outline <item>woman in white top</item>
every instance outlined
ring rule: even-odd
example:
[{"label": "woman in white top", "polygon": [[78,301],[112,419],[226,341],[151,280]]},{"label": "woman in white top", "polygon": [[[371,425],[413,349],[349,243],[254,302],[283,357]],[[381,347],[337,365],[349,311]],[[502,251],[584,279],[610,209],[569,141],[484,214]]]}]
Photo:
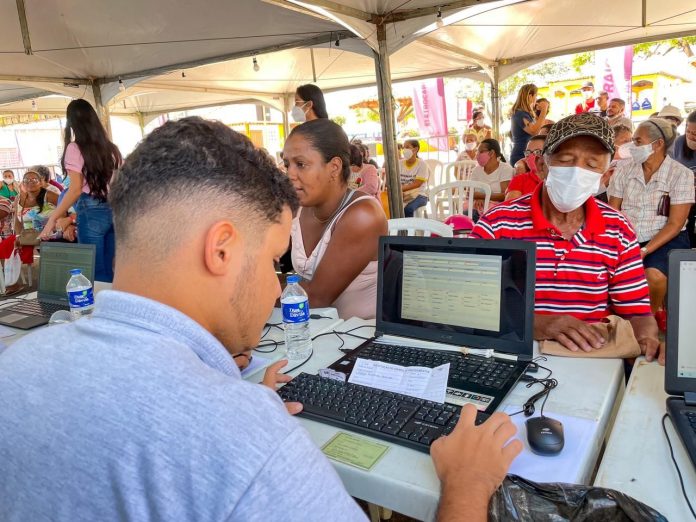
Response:
[{"label": "woman in white top", "polygon": [[401,187],[405,206],[404,211],[406,217],[413,217],[417,209],[426,205],[428,200],[428,189],[429,169],[426,163],[422,159],[418,157],[419,147],[419,141],[414,139],[405,140],[402,153],[404,157],[399,163]]},{"label": "woman in white top", "polygon": [[301,285],[308,292],[310,306],[315,308],[331,306],[336,307],[341,318],[346,319],[355,316],[367,319],[374,318],[376,311],[377,264],[379,237],[387,234],[387,224],[384,212],[376,198],[348,188],[350,174],[349,145],[348,139],[341,127],[328,119],[321,118],[303,124],[293,129],[285,144],[283,156],[289,178],[297,192],[301,207],[293,222],[291,231],[293,268],[304,279]]},{"label": "woman in white top", "polygon": [[457,161],[476,161],[477,150],[478,146],[478,137],[475,131],[467,131],[462,138],[464,145],[464,150],[460,152],[457,157]]},{"label": "woman in white top", "polygon": [[[478,165],[472,172],[470,180],[475,181],[483,182],[487,184],[491,187],[491,202],[501,202],[505,200],[505,193],[514,173],[513,167],[506,163],[498,141],[494,139],[486,139],[481,142],[478,149],[477,159]],[[480,214],[484,211],[483,207],[485,197],[483,193],[477,191],[475,198],[475,208]]]}]

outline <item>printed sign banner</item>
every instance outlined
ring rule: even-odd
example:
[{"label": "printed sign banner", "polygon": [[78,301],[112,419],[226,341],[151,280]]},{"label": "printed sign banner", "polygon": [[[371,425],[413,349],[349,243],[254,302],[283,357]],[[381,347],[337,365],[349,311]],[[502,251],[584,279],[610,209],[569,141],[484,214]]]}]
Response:
[{"label": "printed sign banner", "polygon": [[597,92],[602,91],[606,91],[610,98],[622,98],[626,103],[625,116],[630,118],[631,105],[632,99],[632,78],[633,46],[625,46],[621,47],[599,50],[595,51],[596,76],[595,87]]},{"label": "printed sign banner", "polygon": [[442,137],[438,139],[429,141],[431,144],[435,144],[439,150],[448,150],[448,141],[447,137],[448,131],[447,123],[444,84],[443,78],[437,78],[424,81],[419,83],[414,86],[414,94],[413,99],[417,121],[421,135],[425,137],[435,136]]}]

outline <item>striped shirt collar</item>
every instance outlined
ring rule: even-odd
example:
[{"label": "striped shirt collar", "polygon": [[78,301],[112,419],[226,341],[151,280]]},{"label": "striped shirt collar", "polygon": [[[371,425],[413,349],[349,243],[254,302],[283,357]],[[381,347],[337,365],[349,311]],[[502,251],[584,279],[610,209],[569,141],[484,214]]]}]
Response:
[{"label": "striped shirt collar", "polygon": [[[584,203],[585,219],[585,223],[581,231],[590,235],[603,234],[606,230],[606,223],[601,211],[595,200],[592,196]],[[532,222],[535,229],[540,230],[552,230],[561,235],[559,230],[546,218],[543,212],[542,203],[543,191],[544,183],[540,183],[533,192],[530,199],[530,203]]]}]

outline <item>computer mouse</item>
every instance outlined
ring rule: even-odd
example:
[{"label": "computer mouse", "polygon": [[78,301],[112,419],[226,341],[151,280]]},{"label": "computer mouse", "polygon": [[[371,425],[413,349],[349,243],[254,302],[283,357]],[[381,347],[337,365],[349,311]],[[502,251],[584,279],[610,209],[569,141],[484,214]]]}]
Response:
[{"label": "computer mouse", "polygon": [[548,417],[536,417],[526,420],[527,433],[527,437],[531,450],[536,454],[544,456],[550,456],[559,454],[564,446],[563,424],[559,421]]}]

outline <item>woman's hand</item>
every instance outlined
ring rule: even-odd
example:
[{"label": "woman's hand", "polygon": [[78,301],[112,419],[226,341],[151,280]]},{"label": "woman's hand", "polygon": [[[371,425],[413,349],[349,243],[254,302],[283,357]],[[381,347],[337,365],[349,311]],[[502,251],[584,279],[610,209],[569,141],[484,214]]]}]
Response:
[{"label": "woman's hand", "polygon": [[56,227],[56,219],[52,216],[51,216],[44,227],[39,236],[41,240],[45,240],[49,239],[54,232]]},{"label": "woman's hand", "polygon": [[537,102],[538,107],[542,114],[544,114],[548,113],[549,105],[548,101],[543,100]]}]

